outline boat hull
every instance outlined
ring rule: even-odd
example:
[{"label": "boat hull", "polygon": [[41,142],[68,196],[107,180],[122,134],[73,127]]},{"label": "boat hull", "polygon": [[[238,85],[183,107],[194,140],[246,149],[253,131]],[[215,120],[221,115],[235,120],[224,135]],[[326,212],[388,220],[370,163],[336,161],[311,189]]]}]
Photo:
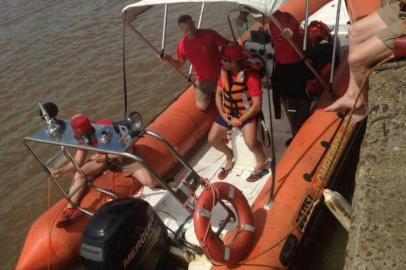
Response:
[{"label": "boat hull", "polygon": [[[327,112],[323,109],[334,101],[331,95],[325,91],[322,95],[313,114],[305,122],[278,164],[276,170],[276,181],[274,198],[269,207],[269,196],[272,184],[271,176],[252,207],[256,230],[256,236],[253,247],[246,258],[232,268],[252,270],[269,269],[286,269],[292,261],[298,249],[299,245],[313,212],[321,201],[323,189],[328,186],[334,174],[346,148],[350,142],[355,130],[356,125],[343,123],[336,113]],[[381,0],[371,1],[352,0],[347,2],[352,8],[353,20],[371,13],[380,7]],[[349,66],[345,59],[338,69],[333,84],[333,89],[337,96],[341,96],[347,89],[349,80]],[[281,8],[285,11],[292,13],[300,21],[304,16],[304,1],[292,1]],[[229,269],[228,266],[216,264],[212,269]],[[324,4],[326,1],[311,1],[311,5]],[[314,11],[320,7],[311,6],[309,10]],[[228,237],[231,233],[226,236],[226,242]],[[329,146],[326,151],[327,142]]]},{"label": "boat hull", "polygon": [[[327,185],[344,149],[352,136],[354,126],[350,125],[345,129],[336,113],[327,113],[322,109],[333,101],[328,93],[323,93],[314,113],[305,123],[287,150],[276,169],[276,180],[275,197],[269,210],[264,208],[269,198],[269,193],[272,183],[270,178],[252,207],[256,229],[256,238],[247,258],[234,267],[241,269],[268,269],[272,268],[283,269],[289,264],[294,252],[294,246],[300,242],[313,209],[321,198],[322,191],[321,187]],[[77,223],[62,229],[56,227],[55,223],[66,204],[66,200],[61,200],[39,218],[32,227],[28,235],[16,269],[61,269],[77,261],[79,257],[79,247],[82,234],[90,218],[85,216],[79,219]],[[194,89],[189,89],[146,128],[154,131],[166,138],[182,155],[189,155],[195,146],[205,137],[217,113],[214,105],[205,113],[198,110],[195,105]],[[162,176],[172,173],[179,164],[169,151],[159,142],[147,136],[138,141],[135,148],[137,154],[144,157],[145,161]],[[132,196],[140,186],[119,174],[107,173],[97,179],[96,183],[110,190],[120,187],[120,196]],[[359,0],[347,1],[353,20],[375,11],[381,4],[380,0],[363,1]],[[348,64],[343,63],[337,71],[333,87],[338,95],[342,94],[348,87]],[[106,197],[95,191],[90,191],[83,199],[82,206],[94,210],[98,209],[107,201]],[[294,0],[283,7],[284,11],[291,12],[299,21],[304,18],[304,1]],[[311,11],[315,11],[329,1],[311,1]],[[306,182],[304,175],[309,173],[316,167],[315,173]],[[322,142],[330,142],[330,147],[326,154]],[[291,249],[287,248],[287,239],[293,243]],[[224,266],[216,266],[215,269],[228,269]]]}]

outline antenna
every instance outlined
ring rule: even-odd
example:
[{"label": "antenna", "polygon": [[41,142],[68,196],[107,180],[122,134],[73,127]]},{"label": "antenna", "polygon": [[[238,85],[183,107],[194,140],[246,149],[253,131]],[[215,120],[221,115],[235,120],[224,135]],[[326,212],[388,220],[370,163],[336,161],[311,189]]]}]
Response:
[{"label": "antenna", "polygon": [[48,113],[44,107],[41,103],[42,102],[38,102],[38,104],[40,108],[41,111],[40,112],[41,116],[45,119],[46,123],[49,125],[51,121],[51,119]]},{"label": "antenna", "polygon": [[42,104],[41,102],[37,102],[40,108],[40,115],[45,121],[47,125],[47,131],[51,136],[56,135],[57,135],[57,133],[61,127],[61,125],[57,123],[55,117],[57,114],[58,110],[57,106],[53,103],[48,103]]}]

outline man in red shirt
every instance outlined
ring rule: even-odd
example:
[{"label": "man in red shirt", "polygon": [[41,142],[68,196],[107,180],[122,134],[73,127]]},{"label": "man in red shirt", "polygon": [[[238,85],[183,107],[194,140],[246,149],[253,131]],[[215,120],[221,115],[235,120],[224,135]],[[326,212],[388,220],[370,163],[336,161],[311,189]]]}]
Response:
[{"label": "man in red shirt", "polygon": [[221,69],[221,57],[219,47],[222,47],[226,45],[228,41],[214,30],[208,29],[196,29],[195,23],[189,15],[183,15],[178,18],[178,24],[184,35],[179,42],[177,50],[177,60],[171,56],[165,56],[164,58],[172,63],[178,68],[182,67],[187,59],[190,61],[196,73],[196,104],[199,109],[203,111],[206,110],[210,103],[210,97],[214,94]]},{"label": "man in red shirt", "polygon": [[262,107],[262,91],[261,80],[259,75],[244,67],[244,63],[245,55],[242,50],[238,45],[228,45],[222,49],[222,57],[223,69],[219,80],[215,98],[216,104],[219,114],[212,126],[208,136],[208,143],[226,155],[226,163],[217,177],[221,180],[224,179],[231,170],[233,166],[234,153],[226,144],[226,131],[233,127],[237,127],[241,129],[245,141],[248,147],[255,155],[257,164],[253,172],[246,180],[252,182],[258,180],[269,172],[266,168],[266,158],[262,146],[257,139],[257,117]]},{"label": "man in red shirt", "polygon": [[290,14],[285,12],[277,11],[273,15],[280,23],[283,29],[282,33],[275,24],[271,20],[269,27],[275,52],[275,66],[272,78],[273,89],[279,94],[286,111],[291,127],[293,137],[297,132],[310,114],[311,101],[307,96],[305,90],[307,82],[307,72],[306,67],[302,59],[293,48],[286,37],[289,36],[300,49],[302,41],[302,36],[299,22]]},{"label": "man in red shirt", "polygon": [[[291,126],[292,136],[296,134],[301,126],[310,114],[311,101],[307,96],[305,90],[308,72],[302,59],[293,48],[287,39],[288,35],[293,40],[298,47],[301,47],[302,39],[302,35],[299,22],[290,14],[285,12],[276,11],[272,16],[280,22],[283,32],[268,18],[264,17],[259,17],[257,21],[247,32],[240,36],[238,41],[241,45],[249,38],[251,30],[257,30],[260,28],[266,28],[270,33],[275,52],[275,65],[272,77],[272,81],[274,105],[276,108],[276,116],[280,116],[280,106],[278,101],[280,97],[285,109],[289,121]],[[290,143],[291,139],[289,139],[286,144]]]}]

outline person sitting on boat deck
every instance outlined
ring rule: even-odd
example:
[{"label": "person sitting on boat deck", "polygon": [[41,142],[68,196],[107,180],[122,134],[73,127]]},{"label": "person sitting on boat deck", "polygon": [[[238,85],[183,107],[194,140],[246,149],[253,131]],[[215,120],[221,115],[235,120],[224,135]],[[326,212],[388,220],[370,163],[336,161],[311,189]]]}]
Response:
[{"label": "person sitting on boat deck", "polygon": [[[129,159],[116,155],[100,153],[96,153],[91,156],[89,160],[86,160],[88,151],[80,149],[78,149],[74,156],[74,160],[86,176],[88,180],[96,177],[101,174],[104,170],[109,169],[116,171],[121,171],[128,177],[133,177],[139,181],[142,185],[153,188],[159,186],[158,182],[154,180],[147,170],[140,164]],[[83,212],[74,207],[80,204],[81,199],[85,192],[85,187],[83,184],[85,179],[79,171],[77,171],[73,163],[70,162],[62,167],[57,169],[53,172],[53,176],[57,179],[59,179],[65,174],[75,172],[73,178],[72,183],[69,189],[69,194],[72,194],[77,188],[81,187],[76,193],[71,196],[71,201],[64,210],[57,224],[58,227],[62,227],[69,224],[83,214]],[[84,116],[79,114],[72,117],[72,121],[75,117]]]},{"label": "person sitting on boat deck", "polygon": [[178,18],[178,24],[184,35],[179,42],[177,49],[177,59],[169,55],[165,55],[164,58],[172,63],[175,67],[180,68],[183,66],[186,60],[190,61],[196,73],[196,104],[199,109],[203,111],[207,109],[210,104],[210,100],[215,92],[218,79],[220,74],[221,64],[221,57],[219,48],[225,46],[228,42],[225,38],[215,31],[211,29],[197,29],[193,20],[190,15],[183,15]]},{"label": "person sitting on boat deck", "polygon": [[[310,115],[311,101],[308,97],[305,91],[307,80],[307,75],[306,67],[302,58],[294,49],[288,40],[288,37],[292,39],[296,46],[300,48],[302,41],[302,30],[299,23],[294,16],[286,12],[277,11],[272,15],[281,25],[283,31],[280,31],[274,22],[265,16],[258,17],[257,23],[252,26],[249,31],[240,37],[237,42],[242,45],[250,36],[251,30],[257,30],[262,27],[270,32],[275,54],[275,65],[272,76],[272,80],[274,104],[276,108],[276,116],[280,119],[280,112],[278,99],[280,98],[287,115],[291,128],[292,136],[295,136],[301,126]],[[285,144],[288,145],[292,139],[291,137]]]},{"label": "person sitting on boat deck", "polygon": [[356,105],[354,113],[351,119],[354,122],[359,122],[367,116],[368,112],[368,95],[367,91],[368,83],[365,83],[364,88],[360,89],[363,80],[371,67],[392,54],[394,47],[394,40],[401,35],[406,35],[406,0],[400,0],[400,1],[384,7],[352,24],[349,29],[349,52],[348,61],[350,69],[350,78],[347,90],[343,96],[336,100],[333,104],[326,108],[326,111],[344,112],[350,110],[353,106],[360,91],[361,95]]},{"label": "person sitting on boat deck", "polygon": [[254,170],[247,180],[251,182],[259,179],[269,172],[266,168],[266,158],[261,144],[257,139],[257,123],[256,119],[262,107],[262,91],[261,80],[258,74],[253,72],[244,66],[244,61],[246,56],[240,46],[232,44],[222,48],[222,61],[223,67],[219,81],[215,97],[215,101],[219,114],[212,126],[209,132],[208,139],[208,143],[226,155],[226,162],[225,166],[221,171],[218,176],[220,180],[224,179],[232,169],[234,155],[232,150],[227,145],[226,133],[230,128],[235,127],[240,128],[242,132],[244,140],[250,150],[254,153],[256,160],[256,166]]}]

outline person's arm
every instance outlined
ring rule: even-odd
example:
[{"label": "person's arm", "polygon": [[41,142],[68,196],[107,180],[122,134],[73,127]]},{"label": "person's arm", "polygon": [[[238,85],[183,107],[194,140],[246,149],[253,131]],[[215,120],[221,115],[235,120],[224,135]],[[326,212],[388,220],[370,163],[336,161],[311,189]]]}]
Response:
[{"label": "person's arm", "polygon": [[164,55],[163,57],[159,56],[162,59],[167,61],[173,66],[178,69],[182,68],[185,63],[186,59],[186,54],[184,50],[183,39],[179,42],[177,49],[177,55],[176,57],[169,55]]},{"label": "person's arm", "polygon": [[96,153],[96,154],[92,155],[90,159],[97,162],[98,163],[108,162],[110,160],[120,160],[124,157],[116,154]]},{"label": "person's arm", "polygon": [[181,68],[182,68],[185,62],[185,60],[178,59],[170,55],[164,55],[162,58],[167,61],[176,68],[180,69]]},{"label": "person's arm", "polygon": [[[75,170],[75,167],[72,162],[69,162],[68,164],[61,168],[56,169],[53,173],[53,175],[56,179],[60,179],[64,174],[72,172]],[[86,158],[87,152],[86,150],[82,150],[78,149],[75,154],[74,159],[74,160],[79,167],[81,167],[83,164]]]},{"label": "person's arm", "polygon": [[[300,34],[295,32],[299,32],[300,26],[299,22],[298,22],[294,16],[289,13],[285,12],[276,12],[273,16],[280,25],[282,29],[281,34],[276,37],[273,38],[280,40],[290,38],[292,38],[296,33],[296,35]],[[273,21],[271,21],[272,27],[278,29],[277,33],[278,32],[280,31]]]},{"label": "person's arm", "polygon": [[252,97],[252,105],[239,119],[241,122],[241,124],[245,121],[253,117],[258,114],[261,110],[262,106],[262,96],[254,96],[256,97]]},{"label": "person's arm", "polygon": [[[229,120],[223,110],[223,107],[222,102],[223,104],[222,96],[222,92],[223,90],[221,85],[221,81],[219,81],[219,83],[217,87],[215,98],[215,103],[218,111],[220,115],[225,121],[227,123],[229,123]],[[218,79],[221,80],[221,79],[222,78]]]},{"label": "person's arm", "polygon": [[255,23],[245,32],[237,39],[238,44],[242,46],[243,46],[244,43],[251,38],[251,31],[257,31],[264,26],[263,25],[260,21],[255,21]]}]

